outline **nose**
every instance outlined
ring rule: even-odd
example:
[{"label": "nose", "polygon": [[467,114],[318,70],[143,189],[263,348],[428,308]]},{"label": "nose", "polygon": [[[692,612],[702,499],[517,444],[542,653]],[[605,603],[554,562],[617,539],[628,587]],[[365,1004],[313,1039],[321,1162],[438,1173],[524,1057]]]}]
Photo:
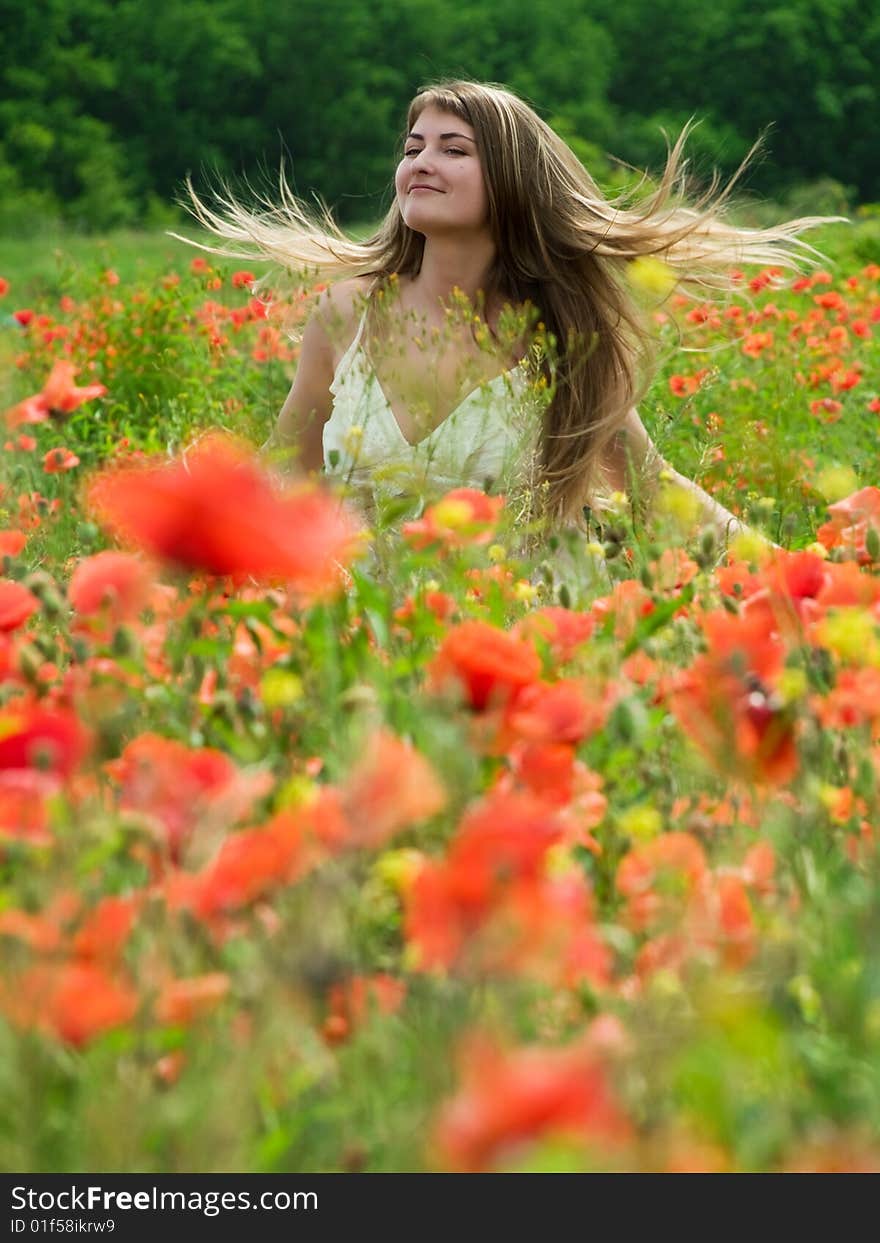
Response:
[{"label": "nose", "polygon": [[413,172],[429,171],[433,166],[433,157],[430,153],[427,145],[411,160],[410,167]]}]

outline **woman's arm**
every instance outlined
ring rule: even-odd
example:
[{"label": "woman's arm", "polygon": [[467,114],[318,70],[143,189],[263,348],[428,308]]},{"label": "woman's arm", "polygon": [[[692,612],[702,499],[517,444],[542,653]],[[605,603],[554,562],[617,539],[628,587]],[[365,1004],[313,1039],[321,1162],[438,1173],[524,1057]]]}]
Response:
[{"label": "woman's arm", "polygon": [[323,467],[323,429],[332,411],[332,396],[330,389],[334,372],[334,350],[326,325],[325,310],[319,305],[308,321],[302,337],[295,379],[268,440],[262,447],[284,471],[318,472]]},{"label": "woman's arm", "polygon": [[644,504],[649,515],[662,488],[680,489],[693,505],[695,522],[712,528],[724,546],[732,537],[747,532],[749,528],[695,483],[672,468],[658,452],[636,410],[632,408],[621,431],[612,443],[604,458],[605,477],[613,489],[633,495]]}]

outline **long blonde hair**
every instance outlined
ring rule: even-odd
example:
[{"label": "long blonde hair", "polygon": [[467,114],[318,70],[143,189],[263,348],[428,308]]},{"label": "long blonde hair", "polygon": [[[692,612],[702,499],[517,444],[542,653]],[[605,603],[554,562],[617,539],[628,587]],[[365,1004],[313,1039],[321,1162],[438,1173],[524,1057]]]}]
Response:
[{"label": "long blonde hair", "polygon": [[[716,172],[708,188],[689,205],[686,199],[684,146],[692,123],[686,125],[668,153],[665,169],[654,190],[641,197],[645,182],[608,200],[566,143],[518,96],[498,85],[446,79],[420,90],[408,107],[407,134],[427,106],[453,114],[472,127],[485,179],[496,258],[484,293],[535,307],[555,344],[555,358],[544,355],[541,365],[551,395],[540,436],[539,465],[548,517],[561,522],[579,514],[597,482],[603,454],[650,383],[653,360],[652,338],[625,273],[628,262],[648,254],[662,259],[685,289],[723,291],[734,287],[733,269],[744,264],[772,265],[796,270],[823,257],[797,235],[830,219],[809,216],[764,229],[738,228],[721,218],[731,190],[760,144],[756,142],[723,190]],[[426,239],[405,225],[395,200],[375,234],[360,243],[347,238],[324,206],[314,218],[290,190],[282,174],[279,204],[264,203],[265,211],[246,210],[227,192],[219,194],[217,209],[206,207],[189,184],[192,210],[203,226],[227,241],[219,253],[250,260],[256,254],[290,269],[310,268],[323,278],[418,274]]]}]

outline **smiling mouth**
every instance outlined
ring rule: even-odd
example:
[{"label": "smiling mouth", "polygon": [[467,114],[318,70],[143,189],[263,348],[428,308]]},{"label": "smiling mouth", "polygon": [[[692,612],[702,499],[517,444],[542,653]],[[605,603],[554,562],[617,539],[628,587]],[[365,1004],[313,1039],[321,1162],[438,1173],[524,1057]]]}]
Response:
[{"label": "smiling mouth", "polygon": [[410,194],[415,192],[422,191],[429,191],[431,192],[442,193],[442,192],[433,187],[423,186],[414,186],[416,187],[411,187],[409,192]]}]

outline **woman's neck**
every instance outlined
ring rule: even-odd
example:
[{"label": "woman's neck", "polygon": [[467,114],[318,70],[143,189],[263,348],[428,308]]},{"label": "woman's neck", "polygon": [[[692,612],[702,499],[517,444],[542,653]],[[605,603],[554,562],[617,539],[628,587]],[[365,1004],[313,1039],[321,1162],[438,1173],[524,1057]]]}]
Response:
[{"label": "woman's neck", "polygon": [[463,244],[459,240],[426,239],[420,270],[409,282],[409,293],[413,308],[417,309],[431,320],[441,320],[444,308],[449,306],[454,291],[459,290],[476,306],[479,293],[485,289],[497,251],[491,239],[486,238]]}]

